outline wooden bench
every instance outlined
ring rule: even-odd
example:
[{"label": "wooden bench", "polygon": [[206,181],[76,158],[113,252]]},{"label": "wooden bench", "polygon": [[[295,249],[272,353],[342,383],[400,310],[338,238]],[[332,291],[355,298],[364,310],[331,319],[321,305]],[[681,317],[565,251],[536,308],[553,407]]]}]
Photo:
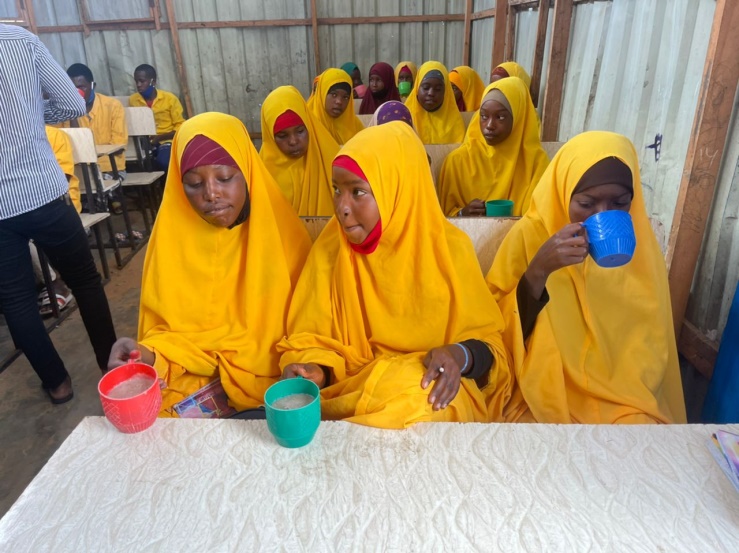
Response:
[{"label": "wooden bench", "polygon": [[119,101],[124,107],[128,107],[130,104],[130,96],[113,96],[111,97]]}]

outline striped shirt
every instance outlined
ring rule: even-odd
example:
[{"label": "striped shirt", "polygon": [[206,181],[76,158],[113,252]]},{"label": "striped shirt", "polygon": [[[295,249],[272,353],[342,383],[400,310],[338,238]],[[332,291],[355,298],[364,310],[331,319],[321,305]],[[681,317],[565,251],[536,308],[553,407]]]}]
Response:
[{"label": "striped shirt", "polygon": [[[0,24],[0,221],[37,209],[67,192],[68,182],[57,162],[46,135],[45,123],[55,123],[78,117],[86,113],[85,103],[66,73],[53,58],[38,37],[19,27]],[[49,101],[42,100],[43,92],[49,95]]]}]

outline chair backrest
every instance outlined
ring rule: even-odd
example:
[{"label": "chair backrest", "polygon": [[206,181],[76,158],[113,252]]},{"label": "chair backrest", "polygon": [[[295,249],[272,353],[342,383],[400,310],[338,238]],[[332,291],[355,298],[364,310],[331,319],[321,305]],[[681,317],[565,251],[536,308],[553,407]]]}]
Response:
[{"label": "chair backrest", "polygon": [[[492,264],[495,255],[507,233],[519,218],[454,217],[448,220],[469,236],[473,243],[483,274],[487,272]],[[306,217],[302,219],[312,240],[315,241],[330,219],[329,217]]]},{"label": "chair backrest", "polygon": [[461,145],[457,143],[453,143],[449,144],[441,144],[425,145],[425,149],[431,160],[431,170],[434,182],[438,190],[438,182],[441,168],[446,157],[450,153]]},{"label": "chair backrest", "polygon": [[156,125],[153,113],[150,107],[125,107],[125,114],[129,136],[147,136],[156,135]]},{"label": "chair backrest", "polygon": [[373,115],[371,114],[359,114],[361,115],[357,115],[357,116],[360,120],[366,129],[372,119]]},{"label": "chair backrest", "polygon": [[98,157],[95,148],[94,136],[90,128],[62,128],[61,130],[67,134],[70,138],[72,143],[74,163],[79,164],[83,163],[88,164],[97,163]]},{"label": "chair backrest", "polygon": [[354,98],[354,110],[355,114],[359,114],[360,107],[361,105],[362,99]]},{"label": "chair backrest", "polygon": [[565,143],[563,142],[541,142],[542,146],[545,151],[550,159],[551,160],[559,150]]},{"label": "chair backrest", "polygon": [[469,126],[470,122],[476,111],[464,111],[466,112],[461,112],[465,127],[465,129]]},{"label": "chair backrest", "polygon": [[129,98],[131,97],[127,96],[113,96],[113,98],[119,101],[125,107],[129,107],[130,103]]}]

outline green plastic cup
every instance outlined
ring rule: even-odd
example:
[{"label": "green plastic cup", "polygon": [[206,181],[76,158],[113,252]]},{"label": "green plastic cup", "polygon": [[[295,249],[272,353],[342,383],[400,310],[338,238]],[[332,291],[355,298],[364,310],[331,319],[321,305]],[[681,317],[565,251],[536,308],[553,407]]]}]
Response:
[{"label": "green plastic cup", "polygon": [[408,96],[410,93],[412,89],[411,83],[406,81],[402,82],[400,82],[398,86],[399,94],[402,96]]},{"label": "green plastic cup", "polygon": [[[272,385],[265,393],[265,408],[268,427],[278,444],[287,448],[296,448],[304,446],[311,442],[319,426],[321,418],[320,411],[320,390],[314,382],[299,377],[280,381]],[[293,394],[306,394],[313,397],[313,401],[306,405],[295,409],[280,409],[273,406],[274,402],[280,399]]]},{"label": "green plastic cup", "polygon": [[512,216],[514,202],[510,200],[493,200],[485,202],[486,214],[489,217],[508,217]]}]

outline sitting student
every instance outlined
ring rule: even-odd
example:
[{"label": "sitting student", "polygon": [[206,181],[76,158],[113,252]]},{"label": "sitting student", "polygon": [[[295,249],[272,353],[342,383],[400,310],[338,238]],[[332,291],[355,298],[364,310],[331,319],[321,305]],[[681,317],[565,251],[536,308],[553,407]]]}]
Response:
[{"label": "sitting student", "polygon": [[110,354],[109,369],[125,363],[133,350],[139,349],[142,361],[153,365],[165,383],[161,416],[175,416],[174,405],[219,378],[232,406],[240,411],[261,406],[265,390],[279,378],[278,357],[274,345],[284,335],[287,310],[295,284],[311,244],[307,231],[262,163],[243,124],[233,116],[217,113],[204,113],[184,122],[174,140],[172,166],[144,263],[139,320],[139,343],[129,338],[118,339]]},{"label": "sitting student", "polygon": [[463,144],[448,155],[441,170],[439,182],[439,196],[443,211],[448,216],[485,216],[485,200],[509,199],[514,202],[513,215],[520,216],[528,209],[532,192],[547,167],[549,160],[539,141],[538,121],[527,87],[519,78],[507,78],[487,86],[480,110],[473,116]]},{"label": "sitting student", "polygon": [[327,129],[308,111],[305,100],[294,86],[282,86],[271,92],[264,101],[261,111],[262,145],[259,156],[276,181],[285,196],[300,216],[332,216],[333,210],[331,175],[331,162],[340,148]]},{"label": "sitting student", "polygon": [[142,64],[136,68],[133,76],[138,92],[130,96],[129,103],[131,107],[150,107],[154,115],[157,135],[150,138],[154,151],[156,167],[160,170],[167,172],[171,153],[172,139],[184,121],[183,114],[183,108],[178,98],[174,94],[157,88],[157,74],[155,68],[147,64]]},{"label": "sitting student", "polygon": [[359,114],[369,115],[374,113],[379,106],[388,101],[399,101],[400,98],[394,77],[393,69],[389,64],[382,62],[378,62],[371,67],[369,74],[369,93],[365,94],[359,109]]},{"label": "sitting student", "polygon": [[454,93],[457,106],[460,112],[469,111],[475,111],[479,108],[485,85],[475,70],[467,66],[458,66],[449,73],[449,78]]},{"label": "sitting student", "polygon": [[420,69],[412,92],[405,104],[408,108],[413,118],[414,126],[424,144],[441,144],[462,142],[465,134],[465,126],[461,115],[455,104],[455,100],[446,69],[440,62],[431,61],[423,64]]},{"label": "sitting student", "polygon": [[396,101],[390,101],[383,104],[376,109],[368,126],[374,126],[396,121],[402,121],[413,127],[412,118],[410,112],[402,102]]},{"label": "sitting student", "polygon": [[351,91],[351,82],[345,71],[331,68],[321,73],[315,92],[309,99],[307,103],[309,110],[322,125],[328,130],[339,145],[343,145],[358,132],[364,128],[361,121],[357,117],[354,111],[354,102]]},{"label": "sitting student", "polygon": [[[70,139],[65,132],[47,125],[46,134],[55,157],[69,183],[68,198],[79,214],[82,208],[80,198],[79,181],[74,172],[73,146]],[[53,292],[60,311],[68,306],[73,297],[69,289],[50,265],[49,270],[52,283]],[[43,286],[44,284],[42,267],[36,246],[30,241],[31,258],[37,286]],[[48,316],[53,313],[48,289],[44,285],[38,297],[41,316]]]},{"label": "sitting student", "polygon": [[341,68],[350,77],[353,90],[353,97],[356,99],[363,99],[367,89],[367,87],[363,84],[360,69],[354,62],[347,62],[342,65]]},{"label": "sitting student", "polygon": [[511,77],[518,77],[524,82],[527,88],[530,88],[531,84],[531,78],[522,66],[515,62],[510,61],[502,63],[495,68],[491,74],[490,83],[493,83],[504,78]]},{"label": "sitting student", "polygon": [[[548,423],[685,423],[686,419],[665,262],[648,220],[642,194],[637,154],[629,139],[611,132],[585,132],[567,142],[552,161],[533,194],[530,209],[505,237],[486,280],[506,319],[505,341],[514,358],[516,387],[506,410],[506,420]],[[588,254],[588,241],[582,222],[591,215],[607,210],[629,211],[635,228],[636,250],[629,264],[615,268],[600,268]]]},{"label": "sitting student", "polygon": [[[91,70],[84,64],[77,63],[70,66],[67,70],[67,74],[83,96],[87,105],[87,114],[73,121],[64,122],[61,126],[65,128],[74,127],[91,128],[96,145],[126,145],[128,141],[128,132],[123,105],[116,99],[95,91],[95,83]],[[98,159],[98,165],[105,178],[114,178],[111,162],[108,156],[103,156]],[[114,157],[119,176],[125,176],[125,149]]]},{"label": "sitting student", "polygon": [[417,67],[412,61],[402,61],[397,64],[394,71],[395,75],[396,83],[399,86],[401,82],[409,82],[412,88],[414,84],[417,73]]},{"label": "sitting student", "polygon": [[499,421],[508,395],[510,373],[501,335],[503,323],[499,309],[487,291],[470,238],[447,221],[439,209],[423,145],[407,123],[395,122],[368,128],[346,144],[333,164],[335,214],[315,243],[295,291],[288,318],[288,337],[278,344],[284,378],[303,376],[322,387],[322,417],[385,428],[401,428],[423,421]]}]

